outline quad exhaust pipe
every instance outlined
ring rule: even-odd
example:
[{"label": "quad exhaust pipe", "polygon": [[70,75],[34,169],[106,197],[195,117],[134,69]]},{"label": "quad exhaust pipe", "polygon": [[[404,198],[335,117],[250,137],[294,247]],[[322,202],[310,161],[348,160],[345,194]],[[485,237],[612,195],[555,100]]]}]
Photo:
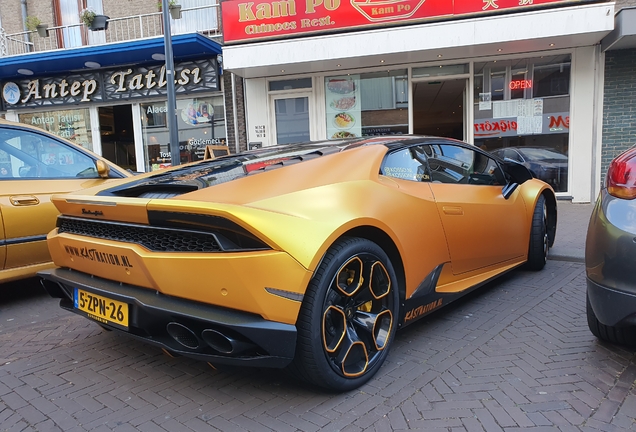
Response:
[{"label": "quad exhaust pipe", "polygon": [[205,329],[201,334],[201,338],[197,337],[196,333],[184,325],[176,322],[170,322],[166,327],[168,334],[179,344],[191,350],[195,350],[201,347],[201,339],[211,348],[220,353],[227,355],[238,355],[248,351],[254,351],[256,347],[255,344],[241,340],[214,329]]},{"label": "quad exhaust pipe", "polygon": [[211,329],[207,329],[202,332],[202,339],[212,348],[224,354],[231,355],[237,355],[249,350],[253,350],[256,346],[254,344],[233,338],[216,330]]}]

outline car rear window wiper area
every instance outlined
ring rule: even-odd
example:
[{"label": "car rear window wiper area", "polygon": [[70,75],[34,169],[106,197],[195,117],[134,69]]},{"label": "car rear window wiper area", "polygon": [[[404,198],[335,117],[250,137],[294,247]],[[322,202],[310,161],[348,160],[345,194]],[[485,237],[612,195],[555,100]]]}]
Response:
[{"label": "car rear window wiper area", "polygon": [[141,183],[143,184],[134,185],[130,187],[114,191],[111,190],[111,194],[123,197],[156,198],[168,198],[198,190],[200,188],[195,184],[190,184],[150,183]]},{"label": "car rear window wiper area", "polygon": [[154,175],[100,192],[99,195],[112,195],[124,197],[155,198],[170,198],[251,175],[307,161],[331,154],[340,152],[341,148],[334,146],[327,146],[319,149],[300,149],[289,148],[284,152],[280,151],[268,154],[250,153],[211,160],[164,172],[158,172]]}]

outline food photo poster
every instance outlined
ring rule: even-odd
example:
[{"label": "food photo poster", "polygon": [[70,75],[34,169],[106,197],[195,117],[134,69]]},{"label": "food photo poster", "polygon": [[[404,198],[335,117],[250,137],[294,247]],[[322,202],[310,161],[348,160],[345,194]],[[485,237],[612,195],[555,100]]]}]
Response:
[{"label": "food photo poster", "polygon": [[334,139],[360,137],[362,128],[361,119],[360,86],[360,75],[346,75],[344,76],[326,77],[325,82],[327,134],[327,138]]}]

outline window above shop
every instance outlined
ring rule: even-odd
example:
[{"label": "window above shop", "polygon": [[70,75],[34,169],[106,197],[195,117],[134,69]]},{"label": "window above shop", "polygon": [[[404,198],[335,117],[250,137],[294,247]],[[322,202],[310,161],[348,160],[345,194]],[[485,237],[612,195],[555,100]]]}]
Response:
[{"label": "window above shop", "polygon": [[312,78],[301,78],[299,79],[292,79],[272,81],[269,82],[269,91],[297,90],[298,89],[312,89]]},{"label": "window above shop", "polygon": [[569,53],[564,55],[546,56],[530,59],[499,60],[487,62],[476,62],[474,68],[475,97],[477,101],[480,94],[489,93],[492,101],[500,100],[525,99],[536,97],[547,97],[568,95],[570,84],[570,67],[571,62]]},{"label": "window above shop", "polygon": [[412,73],[412,77],[414,78],[437,77],[441,76],[469,74],[469,64],[457,64],[455,65],[444,65],[425,67],[413,68]]},{"label": "window above shop", "polygon": [[556,65],[538,66],[534,67],[533,91],[534,97],[540,97],[566,95],[569,94],[570,78],[570,62],[565,63],[560,63]]}]

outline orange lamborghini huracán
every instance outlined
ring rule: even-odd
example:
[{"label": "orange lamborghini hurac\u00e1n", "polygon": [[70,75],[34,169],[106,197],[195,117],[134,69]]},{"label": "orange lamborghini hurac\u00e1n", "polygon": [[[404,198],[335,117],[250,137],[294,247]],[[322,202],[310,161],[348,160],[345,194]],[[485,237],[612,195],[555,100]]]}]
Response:
[{"label": "orange lamborghini hurac\u00e1n", "polygon": [[372,378],[385,360],[397,330],[449,303],[499,275],[521,265],[538,270],[543,267],[556,230],[556,199],[550,185],[533,178],[525,167],[455,140],[418,136],[389,136],[305,143],[270,147],[184,165],[52,199],[61,214],[47,241],[57,269],[40,272],[50,296],[61,298],[60,306],[95,321],[106,328],[121,331],[172,352],[217,364],[288,367],[292,373],[314,384],[336,390],[351,390]]}]

